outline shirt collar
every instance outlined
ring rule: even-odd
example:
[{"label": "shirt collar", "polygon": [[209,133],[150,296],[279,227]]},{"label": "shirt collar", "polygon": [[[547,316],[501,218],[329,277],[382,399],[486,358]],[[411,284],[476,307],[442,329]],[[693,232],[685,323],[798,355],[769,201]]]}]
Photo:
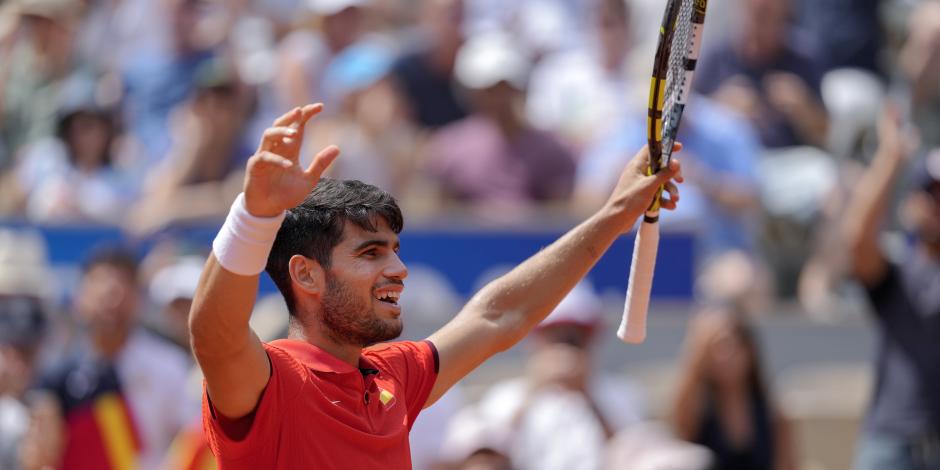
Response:
[{"label": "shirt collar", "polygon": [[319,372],[336,373],[340,374],[358,372],[365,374],[365,371],[373,371],[378,372],[376,366],[360,355],[358,368],[354,367],[320,348],[306,341],[286,339],[280,339],[268,343],[285,351],[291,356],[309,368]]}]

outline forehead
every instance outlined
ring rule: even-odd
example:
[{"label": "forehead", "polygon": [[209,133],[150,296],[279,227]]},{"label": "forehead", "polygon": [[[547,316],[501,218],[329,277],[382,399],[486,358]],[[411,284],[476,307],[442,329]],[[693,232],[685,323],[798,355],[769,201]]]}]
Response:
[{"label": "forehead", "polygon": [[119,278],[123,280],[131,281],[133,279],[133,275],[128,268],[109,263],[97,263],[88,267],[88,268],[83,277],[89,280],[98,280],[106,278]]},{"label": "forehead", "polygon": [[362,243],[370,240],[383,241],[393,245],[399,243],[399,236],[392,229],[384,217],[377,216],[372,220],[377,231],[373,232],[363,228],[351,221],[347,220],[344,222],[343,235],[341,240],[338,246],[350,246],[355,247]]}]

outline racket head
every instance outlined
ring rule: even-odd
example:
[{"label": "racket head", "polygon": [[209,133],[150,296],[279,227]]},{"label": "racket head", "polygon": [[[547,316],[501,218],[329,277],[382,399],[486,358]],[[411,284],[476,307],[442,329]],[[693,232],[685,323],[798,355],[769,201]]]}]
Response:
[{"label": "racket head", "polygon": [[[650,160],[649,174],[654,174],[668,165],[687,99],[691,91],[691,84],[701,45],[703,29],[708,0],[667,0],[653,67],[648,108],[648,141]],[[658,210],[660,196],[659,192],[650,211]]]}]

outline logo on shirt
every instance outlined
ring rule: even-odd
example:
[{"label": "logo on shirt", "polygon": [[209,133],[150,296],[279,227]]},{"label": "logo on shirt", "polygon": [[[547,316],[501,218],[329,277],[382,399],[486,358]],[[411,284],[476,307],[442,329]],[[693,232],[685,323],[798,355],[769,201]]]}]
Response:
[{"label": "logo on shirt", "polygon": [[380,389],[379,399],[383,406],[388,407],[394,404],[395,400],[395,396],[389,391],[384,389]]}]

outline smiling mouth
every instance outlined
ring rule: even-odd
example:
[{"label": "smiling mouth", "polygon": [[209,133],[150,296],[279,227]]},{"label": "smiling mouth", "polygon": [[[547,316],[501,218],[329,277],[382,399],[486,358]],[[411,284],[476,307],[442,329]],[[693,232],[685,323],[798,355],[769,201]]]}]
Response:
[{"label": "smiling mouth", "polygon": [[400,295],[400,292],[387,292],[382,294],[375,296],[375,299],[388,304],[397,306]]}]

